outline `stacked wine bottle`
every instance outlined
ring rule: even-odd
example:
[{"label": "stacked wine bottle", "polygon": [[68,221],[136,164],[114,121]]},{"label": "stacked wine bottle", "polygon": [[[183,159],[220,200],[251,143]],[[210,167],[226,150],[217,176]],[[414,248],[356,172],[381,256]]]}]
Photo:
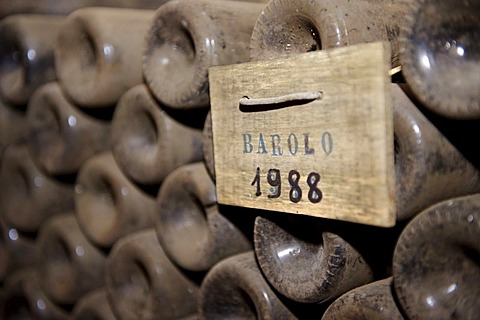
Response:
[{"label": "stacked wine bottle", "polygon": [[[211,0],[133,1],[125,4],[112,1],[60,1],[55,8],[47,0],[32,4],[22,1],[0,7],[0,134],[0,319],[480,319],[480,162],[471,137],[478,134],[480,90],[480,5],[472,0],[456,1],[285,0],[255,1]],[[389,41],[391,45],[392,82],[391,86],[394,126],[397,224],[389,229],[334,220],[221,205],[217,201],[208,76],[208,67],[269,59],[287,59],[291,55],[374,41]]]}]

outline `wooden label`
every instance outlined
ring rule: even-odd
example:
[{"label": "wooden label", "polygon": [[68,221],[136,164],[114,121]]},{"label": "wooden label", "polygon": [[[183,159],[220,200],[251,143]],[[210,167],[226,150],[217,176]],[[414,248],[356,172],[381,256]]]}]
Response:
[{"label": "wooden label", "polygon": [[393,118],[391,103],[389,70],[390,62],[389,44],[378,42],[302,54],[283,59],[254,62],[210,68],[209,76],[210,82],[211,110],[217,195],[218,202],[223,204],[302,214],[386,227],[395,225]]}]

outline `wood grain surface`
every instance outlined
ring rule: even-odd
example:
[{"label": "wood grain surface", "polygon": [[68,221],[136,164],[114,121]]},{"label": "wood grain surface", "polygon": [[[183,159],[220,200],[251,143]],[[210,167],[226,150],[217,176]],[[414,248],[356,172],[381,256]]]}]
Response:
[{"label": "wood grain surface", "polygon": [[217,176],[217,191],[218,203],[301,214],[387,227],[395,224],[393,120],[391,102],[389,70],[390,66],[390,51],[388,43],[377,42],[301,54],[287,58],[246,63],[210,68],[209,72],[215,168]]}]

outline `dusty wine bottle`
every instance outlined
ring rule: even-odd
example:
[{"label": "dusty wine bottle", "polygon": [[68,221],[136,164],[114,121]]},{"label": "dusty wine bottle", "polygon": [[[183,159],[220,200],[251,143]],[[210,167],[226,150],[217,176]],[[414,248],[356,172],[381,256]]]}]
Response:
[{"label": "dusty wine bottle", "polygon": [[59,34],[55,51],[55,64],[58,78],[67,95],[79,106],[92,108],[111,107],[116,103],[123,93],[133,86],[142,83],[141,52],[143,37],[138,35],[146,34],[154,10],[141,10],[113,8],[83,8],[73,12],[68,16],[64,26]]},{"label": "dusty wine bottle", "polygon": [[167,255],[177,264],[183,268],[193,271],[206,271],[219,261],[231,255],[246,251],[251,249],[251,243],[238,227],[231,222],[220,210],[216,202],[215,185],[208,174],[203,161],[192,164],[185,165],[175,170],[166,178],[161,187],[157,197],[158,209],[156,220],[156,229],[159,240]]},{"label": "dusty wine bottle", "polygon": [[114,315],[111,309],[106,296],[106,291],[104,287],[97,289],[92,291],[86,294],[75,303],[71,316],[71,320],[115,320],[117,319]]},{"label": "dusty wine bottle", "polygon": [[474,0],[456,1],[452,0],[442,1],[420,0],[422,1],[411,1],[405,24],[400,33],[400,58],[405,79],[418,99],[429,109],[445,117],[460,119],[480,119],[480,87],[479,83],[480,65],[480,48],[478,44],[480,40],[480,3]]},{"label": "dusty wine bottle", "polygon": [[299,1],[279,0],[271,0],[256,22],[251,38],[251,60],[261,60],[282,57],[297,53],[301,53],[349,45],[383,40],[391,42],[392,56],[392,66],[398,66],[398,46],[397,37],[399,32],[401,19],[407,10],[405,2],[392,0],[382,1],[360,0],[353,1],[347,0],[303,0]]},{"label": "dusty wine bottle", "polygon": [[36,255],[37,247],[35,243],[35,238],[20,231],[5,224],[0,214],[0,284],[13,272],[21,268],[36,266]]},{"label": "dusty wine bottle", "polygon": [[14,1],[4,1],[0,3],[0,19],[9,15],[21,13],[53,14],[58,15],[67,15],[78,9],[86,7],[113,7],[139,9],[156,9],[168,0],[88,0],[38,0],[34,2],[30,0],[16,0]]},{"label": "dusty wine bottle", "polygon": [[108,300],[116,317],[121,320],[132,320],[143,319],[147,320],[160,319],[178,319],[195,313],[197,300],[198,284],[190,279],[176,266],[168,259],[159,243],[154,229],[147,229],[125,236],[115,243],[108,257],[106,268],[106,287]]},{"label": "dusty wine bottle", "polygon": [[0,159],[3,152],[6,147],[11,144],[16,143],[21,143],[27,141],[27,123],[24,111],[9,104],[5,102],[0,98]]},{"label": "dusty wine bottle", "polygon": [[76,182],[74,197],[76,215],[80,226],[87,238],[98,246],[107,248],[112,246],[117,239],[127,234],[137,230],[152,226],[157,208],[155,198],[145,193],[129,180],[125,176],[116,164],[111,152],[103,152],[87,160],[80,170]]},{"label": "dusty wine bottle", "polygon": [[295,301],[305,303],[321,303],[331,300],[356,287],[373,281],[373,271],[359,252],[336,232],[328,229],[327,222],[294,216],[290,217],[267,218],[259,216],[255,219],[254,236],[254,243],[256,256],[262,271],[271,285],[286,297]]},{"label": "dusty wine bottle", "polygon": [[25,105],[28,101],[31,95],[39,86],[56,78],[54,63],[54,48],[56,39],[59,31],[64,22],[64,17],[51,15],[32,15],[22,14],[7,17],[0,22],[0,96],[10,103],[16,105]]},{"label": "dusty wine bottle", "polygon": [[422,210],[439,201],[454,197],[480,192],[480,175],[478,171],[442,134],[420,111],[406,95],[398,85],[392,83],[392,97],[394,116],[394,129],[396,192],[396,202],[397,220],[405,220],[417,214]]},{"label": "dusty wine bottle", "polygon": [[247,61],[249,57],[248,47],[255,20],[265,6],[264,4],[235,1],[200,0],[180,0],[169,2],[161,6],[156,12],[150,29],[147,34],[143,65],[143,71],[147,84],[156,98],[167,106],[174,108],[197,108],[209,106],[208,68],[212,66],[232,64]]},{"label": "dusty wine bottle", "polygon": [[103,286],[104,282],[105,254],[88,241],[81,231],[79,227],[73,212],[70,212],[64,215],[54,217],[48,220],[40,229],[37,242],[38,248],[38,262],[37,269],[39,273],[39,279],[40,285],[43,290],[54,302],[65,305],[72,304],[86,293],[92,290]]},{"label": "dusty wine bottle", "polygon": [[27,118],[29,134],[28,145],[32,156],[47,174],[55,176],[68,175],[77,173],[83,162],[93,155],[110,147],[110,125],[108,121],[98,119],[87,114],[68,100],[57,83],[53,82],[41,86],[32,96],[28,105]]},{"label": "dusty wine bottle", "polygon": [[370,319],[380,319],[403,320],[404,318],[397,306],[392,293],[393,287],[391,277],[380,280],[358,287],[347,292],[335,300],[328,308],[322,317],[322,320],[339,319],[345,320]]},{"label": "dusty wine bottle", "polygon": [[39,285],[39,276],[35,268],[28,268],[20,269],[10,276],[5,284],[5,295],[3,303],[3,308],[0,308],[0,319],[24,319],[47,320],[69,320],[67,311],[58,306],[49,299]]},{"label": "dusty wine bottle", "polygon": [[45,220],[54,215],[63,213],[67,211],[73,210],[73,184],[66,183],[43,174],[37,167],[33,161],[29,153],[26,145],[19,145],[11,145],[5,150],[0,169],[0,184],[2,191],[0,194],[0,211],[6,223],[10,226],[24,232],[35,232]]},{"label": "dusty wine bottle", "polygon": [[126,175],[139,184],[148,185],[159,185],[170,172],[181,165],[202,160],[202,131],[184,124],[169,115],[154,99],[149,92],[146,86],[142,84],[135,87],[126,92],[117,104],[112,123],[112,153],[118,165]]},{"label": "dusty wine bottle", "polygon": [[480,315],[480,288],[478,280],[480,276],[479,258],[480,254],[480,194],[446,200],[434,205],[425,210],[411,220],[401,234],[394,252],[393,263],[393,281],[399,302],[409,319],[478,319]]},{"label": "dusty wine bottle", "polygon": [[250,251],[244,253],[232,256],[221,261],[217,264],[209,271],[201,285],[198,305],[199,313],[199,319],[206,319],[210,320],[221,319],[286,319],[298,319],[283,303],[269,285],[263,276],[255,260],[254,252]]}]

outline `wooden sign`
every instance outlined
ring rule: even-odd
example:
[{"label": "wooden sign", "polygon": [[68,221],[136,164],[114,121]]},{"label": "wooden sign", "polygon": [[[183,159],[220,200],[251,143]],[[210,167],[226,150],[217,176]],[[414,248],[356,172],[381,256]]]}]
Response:
[{"label": "wooden sign", "polygon": [[223,204],[302,214],[386,227],[395,225],[393,118],[391,103],[389,70],[390,62],[390,51],[387,43],[378,42],[296,55],[288,58],[231,65],[211,68],[209,73],[216,182],[218,203]]}]

